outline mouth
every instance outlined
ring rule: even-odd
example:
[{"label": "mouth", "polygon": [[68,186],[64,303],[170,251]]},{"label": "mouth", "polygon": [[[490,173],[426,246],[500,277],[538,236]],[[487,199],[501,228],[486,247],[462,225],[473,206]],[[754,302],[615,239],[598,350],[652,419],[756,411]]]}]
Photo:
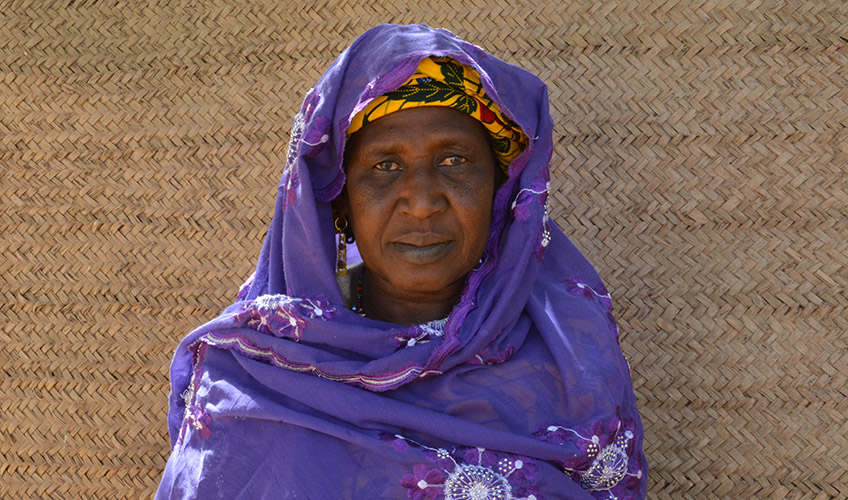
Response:
[{"label": "mouth", "polygon": [[454,241],[446,241],[442,242],[427,244],[415,244],[400,242],[393,242],[389,244],[391,248],[405,260],[411,263],[423,265],[433,263],[446,255],[454,245]]}]

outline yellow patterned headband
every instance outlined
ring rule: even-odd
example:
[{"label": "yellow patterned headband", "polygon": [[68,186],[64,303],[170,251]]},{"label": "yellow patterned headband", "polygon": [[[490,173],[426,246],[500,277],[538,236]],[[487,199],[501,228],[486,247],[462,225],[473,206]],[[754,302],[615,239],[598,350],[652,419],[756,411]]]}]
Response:
[{"label": "yellow patterned headband", "polygon": [[450,107],[461,111],[480,121],[488,131],[492,139],[492,149],[502,168],[506,173],[509,165],[527,146],[527,138],[517,125],[504,115],[497,104],[489,98],[481,84],[479,74],[472,68],[447,57],[428,57],[421,61],[416,71],[400,88],[386,93],[376,98],[354,117],[347,131],[349,135],[354,133],[372,121],[399,110],[422,106],[439,106]]}]

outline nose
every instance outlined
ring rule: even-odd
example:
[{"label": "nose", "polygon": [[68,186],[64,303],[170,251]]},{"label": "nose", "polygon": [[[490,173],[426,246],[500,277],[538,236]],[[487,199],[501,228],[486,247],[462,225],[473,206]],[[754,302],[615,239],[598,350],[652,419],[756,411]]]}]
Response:
[{"label": "nose", "polygon": [[402,213],[421,219],[427,218],[445,211],[449,204],[446,196],[445,187],[437,168],[426,163],[417,165],[408,165],[404,172],[404,180],[401,191],[400,208]]}]

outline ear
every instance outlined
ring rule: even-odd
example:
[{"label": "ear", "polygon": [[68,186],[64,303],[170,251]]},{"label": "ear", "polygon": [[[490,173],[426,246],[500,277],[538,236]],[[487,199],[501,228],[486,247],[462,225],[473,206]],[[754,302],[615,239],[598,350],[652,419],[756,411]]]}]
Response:
[{"label": "ear", "polygon": [[345,230],[345,238],[348,243],[354,243],[354,238],[352,225],[353,223],[350,216],[349,199],[347,195],[346,187],[344,187],[341,192],[331,203],[332,217],[333,215],[334,220],[339,219],[347,220],[348,224]]}]

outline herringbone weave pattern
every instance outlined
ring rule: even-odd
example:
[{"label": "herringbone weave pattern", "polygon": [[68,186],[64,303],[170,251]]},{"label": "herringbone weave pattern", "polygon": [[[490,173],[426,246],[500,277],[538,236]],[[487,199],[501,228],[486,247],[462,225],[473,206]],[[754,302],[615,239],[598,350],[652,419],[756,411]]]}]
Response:
[{"label": "herringbone weave pattern", "polygon": [[226,307],[254,264],[270,217],[294,111],[308,89],[339,51],[366,28],[381,22],[424,22],[445,28],[539,74],[550,86],[556,129],[554,217],[597,266],[613,294],[647,432],[651,498],[848,498],[848,103],[848,3],[842,1],[633,0],[506,2],[487,0],[371,4],[349,0],[239,3],[220,0],[128,2],[0,2],[0,477],[0,497],[138,499],[152,496],[168,452],[165,422],[168,360],[179,338]]}]

